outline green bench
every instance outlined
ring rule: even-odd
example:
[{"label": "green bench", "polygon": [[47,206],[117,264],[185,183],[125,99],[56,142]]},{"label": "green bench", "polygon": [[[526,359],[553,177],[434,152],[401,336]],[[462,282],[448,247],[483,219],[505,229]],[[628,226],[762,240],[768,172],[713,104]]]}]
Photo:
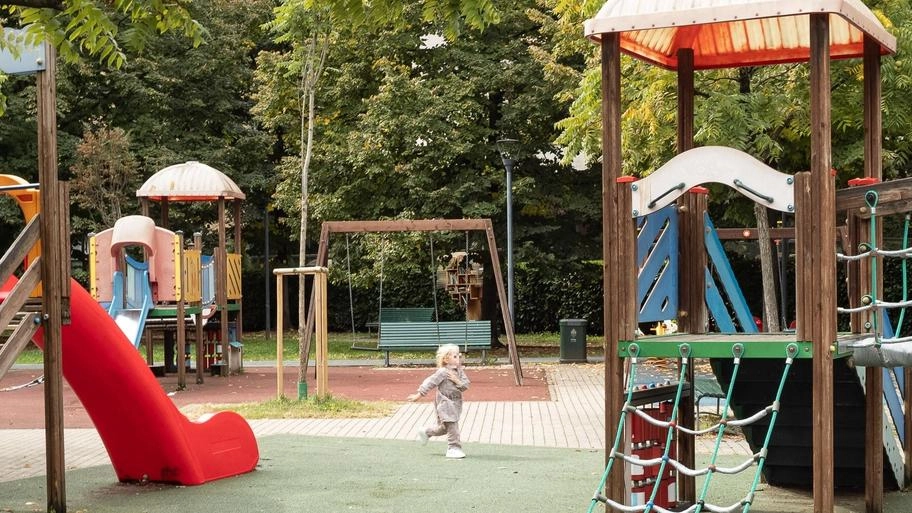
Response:
[{"label": "green bench", "polygon": [[448,343],[457,344],[463,352],[473,349],[482,350],[483,359],[487,350],[491,348],[491,322],[486,319],[476,321],[414,322],[381,322],[379,328],[378,350],[386,352],[386,365],[389,366],[389,354],[393,351],[426,351],[435,350],[440,345]]},{"label": "green bench", "polygon": [[357,350],[364,350],[375,351],[379,350],[376,345],[377,341],[373,334],[374,330],[378,328],[380,323],[395,322],[429,322],[434,320],[434,308],[416,307],[392,307],[380,309],[379,322],[373,321],[365,324],[368,332],[368,336],[372,339],[370,343],[361,343],[356,340],[352,344],[351,348]]}]

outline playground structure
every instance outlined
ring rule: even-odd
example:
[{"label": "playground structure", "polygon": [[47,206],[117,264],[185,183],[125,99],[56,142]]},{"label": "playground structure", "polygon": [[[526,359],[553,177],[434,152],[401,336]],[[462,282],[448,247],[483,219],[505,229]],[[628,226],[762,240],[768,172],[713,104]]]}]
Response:
[{"label": "playground structure", "polygon": [[[330,234],[338,233],[394,232],[481,231],[485,233],[499,300],[504,329],[507,339],[509,355],[516,384],[522,386],[522,368],[517,351],[512,321],[507,308],[506,298],[492,222],[488,219],[436,219],[432,220],[343,221],[329,221],[322,224],[319,249],[317,255],[317,265],[324,267],[328,264]],[[408,347],[430,347],[449,342],[468,345],[468,338],[478,331],[474,325],[484,323],[490,334],[490,326],[487,321],[472,320],[467,303],[467,321],[460,321],[460,326],[447,326],[446,331],[436,318],[433,322],[395,322],[388,325],[397,331],[396,338],[412,337]],[[459,265],[454,265],[451,275],[455,281],[448,291],[458,297],[464,297],[469,303],[475,301],[470,283],[479,280],[481,269],[467,268],[464,262],[460,271]],[[311,307],[308,312],[302,351],[301,372],[306,371],[311,335],[314,329],[315,303],[312,296]],[[480,288],[474,288],[480,310]],[[381,342],[383,339],[383,323],[379,325]],[[415,329],[420,329],[421,333],[409,334]],[[457,338],[443,340],[444,335]],[[305,382],[303,373],[298,382]]]},{"label": "playground structure", "polygon": [[[680,393],[685,382],[693,382],[692,358],[727,358],[735,368],[727,375],[725,409],[732,403],[738,368],[753,358],[785,360],[784,369],[761,413],[769,418],[762,448],[740,469],[694,468],[693,439],[683,436],[677,441],[678,457],[672,464],[668,451],[652,463],[633,458],[638,465],[672,465],[679,471],[678,499],[692,511],[749,511],[758,478],[764,467],[790,368],[806,360],[812,403],[805,410],[810,415],[811,461],[815,512],[828,513],[834,511],[835,439],[834,393],[834,369],[846,368],[838,347],[854,350],[854,342],[837,346],[836,250],[836,212],[847,212],[846,249],[865,239],[875,249],[881,240],[875,224],[858,221],[907,210],[908,185],[890,182],[866,186],[880,191],[877,206],[858,204],[869,193],[862,187],[837,195],[831,167],[830,58],[863,58],[865,144],[864,175],[877,183],[881,177],[880,57],[895,52],[896,40],[864,5],[854,0],[764,1],[717,0],[703,3],[608,1],[585,26],[585,34],[601,46],[603,195],[606,380],[606,441],[615,441],[606,453],[606,472],[590,504],[590,511],[600,502],[625,511],[666,511],[655,504],[657,485],[644,504],[624,507],[630,489],[623,472],[610,472],[616,459],[629,459],[622,442],[634,376],[625,394],[624,358],[629,358],[633,370],[639,357],[681,358],[680,377],[671,421],[656,424],[667,431],[669,441],[674,433],[693,434],[693,400]],[[706,333],[704,222],[706,195],[686,193],[706,181],[725,183],[765,206],[796,214],[796,333],[716,335]],[[809,61],[810,67],[811,136],[810,171],[783,176],[745,154],[726,148],[694,148],[694,74],[695,70]],[[678,156],[643,181],[621,176],[621,52],[678,73]],[[635,337],[638,322],[637,287],[636,219],[674,202],[680,211],[680,254],[677,320],[680,333],[664,337]],[[883,511],[884,384],[882,368],[865,368],[864,481],[867,511]],[[710,477],[717,472],[743,470],[756,463],[756,480],[740,504],[713,507],[706,499]],[[875,305],[882,282],[876,251],[862,251],[865,255],[849,273],[850,307],[864,301]],[[852,311],[852,334],[838,338],[853,341],[869,338],[882,341],[884,323],[878,323],[872,309]],[[909,483],[909,431],[905,429],[905,483]],[[698,496],[694,476],[707,473],[706,484]],[[906,393],[906,423],[908,427],[910,393]],[[713,428],[722,436],[724,423]]]},{"label": "playground structure", "polygon": [[[225,250],[226,231],[225,200],[235,201],[235,227],[234,248],[240,247],[239,218],[239,202],[245,196],[232,180],[219,171],[199,162],[188,162],[163,169],[148,179],[136,194],[143,199],[144,216],[129,216],[119,219],[112,228],[90,235],[90,279],[92,296],[104,305],[136,348],[145,339],[147,363],[153,364],[153,331],[162,331],[165,339],[165,371],[177,371],[179,388],[185,387],[185,369],[190,368],[190,348],[187,342],[188,320],[192,322],[195,334],[196,383],[203,383],[205,370],[219,375],[242,370],[241,317],[241,255]],[[149,201],[161,201],[161,223],[167,227],[170,201],[219,201],[219,246],[213,249],[213,255],[203,255],[201,233],[195,233],[191,247],[185,248],[184,234],[159,227],[149,216]],[[126,251],[135,247],[142,256],[132,257]],[[215,321],[204,331],[204,325],[210,321]]]},{"label": "playground structure", "polygon": [[[35,73],[38,138],[38,185],[7,175],[0,179],[0,193],[13,195],[24,214],[26,226],[0,259],[0,326],[6,339],[0,338],[0,376],[7,371],[30,339],[43,349],[47,509],[51,511],[66,511],[66,469],[64,464],[63,381],[65,377],[93,420],[120,481],[155,481],[193,485],[254,470],[259,457],[257,442],[246,420],[232,412],[221,412],[192,422],[177,410],[116,324],[78,284],[70,280],[69,200],[68,185],[58,180],[56,93],[56,48],[45,41],[19,48],[20,56],[7,47],[3,52],[4,73]],[[227,311],[228,293],[217,294],[217,303]],[[227,258],[222,250],[218,260],[226,270]],[[240,246],[240,232],[236,227],[235,246]],[[224,225],[220,222],[220,242],[224,242]],[[224,200],[219,199],[220,214],[224,214]],[[24,269],[18,279],[13,274],[20,268]],[[64,346],[68,357],[62,360]],[[228,329],[223,321],[222,334]]]},{"label": "playground structure", "polygon": [[[257,443],[246,420],[232,412],[220,412],[194,422],[186,418],[166,395],[113,318],[74,280],[68,286],[69,315],[61,330],[61,349],[66,352],[61,371],[89,414],[105,446],[119,481],[147,481],[195,485],[253,470],[258,460]],[[0,174],[0,193],[11,193],[19,202],[28,223],[23,233],[0,262],[4,282],[0,290],[0,323],[6,328],[15,318],[16,328],[0,349],[0,368],[5,374],[30,338],[41,348],[46,348],[45,330],[37,312],[43,302],[33,294],[39,281],[38,266],[43,254],[35,252],[38,238],[36,221],[42,216],[38,208],[33,208],[41,194],[36,184],[27,184],[16,177]],[[30,254],[20,279],[12,274],[26,258]],[[63,229],[68,227],[67,216],[61,216]]]}]

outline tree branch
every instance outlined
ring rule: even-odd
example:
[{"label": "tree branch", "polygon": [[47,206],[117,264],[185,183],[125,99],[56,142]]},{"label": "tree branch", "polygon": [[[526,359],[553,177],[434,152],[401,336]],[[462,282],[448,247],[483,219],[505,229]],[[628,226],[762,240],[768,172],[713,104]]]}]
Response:
[{"label": "tree branch", "polygon": [[58,10],[63,10],[63,0],[16,0],[12,1],[6,1],[0,2],[0,6],[17,6],[31,8],[48,8]]}]

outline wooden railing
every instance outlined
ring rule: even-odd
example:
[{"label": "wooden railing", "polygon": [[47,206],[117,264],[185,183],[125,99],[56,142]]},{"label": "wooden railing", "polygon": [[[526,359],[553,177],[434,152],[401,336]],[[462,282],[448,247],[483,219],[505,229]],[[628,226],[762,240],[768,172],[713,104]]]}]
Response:
[{"label": "wooden railing", "polygon": [[[39,312],[26,312],[26,305],[40,283],[40,256],[30,262],[16,284],[0,304],[0,379],[4,376],[38,329],[40,323]],[[39,215],[32,218],[0,260],[0,284],[4,284],[22,264],[28,254],[39,240]]]}]

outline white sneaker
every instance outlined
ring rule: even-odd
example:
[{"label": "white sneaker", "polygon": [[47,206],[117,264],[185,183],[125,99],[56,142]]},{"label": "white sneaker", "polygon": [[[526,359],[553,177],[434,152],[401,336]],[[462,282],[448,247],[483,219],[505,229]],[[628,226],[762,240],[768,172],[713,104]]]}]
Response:
[{"label": "white sneaker", "polygon": [[423,446],[427,445],[429,438],[425,430],[426,429],[421,428],[417,430],[418,437],[418,441],[420,441]]},{"label": "white sneaker", "polygon": [[465,458],[465,453],[459,448],[452,447],[454,448],[448,448],[446,454],[446,458],[459,459]]}]

